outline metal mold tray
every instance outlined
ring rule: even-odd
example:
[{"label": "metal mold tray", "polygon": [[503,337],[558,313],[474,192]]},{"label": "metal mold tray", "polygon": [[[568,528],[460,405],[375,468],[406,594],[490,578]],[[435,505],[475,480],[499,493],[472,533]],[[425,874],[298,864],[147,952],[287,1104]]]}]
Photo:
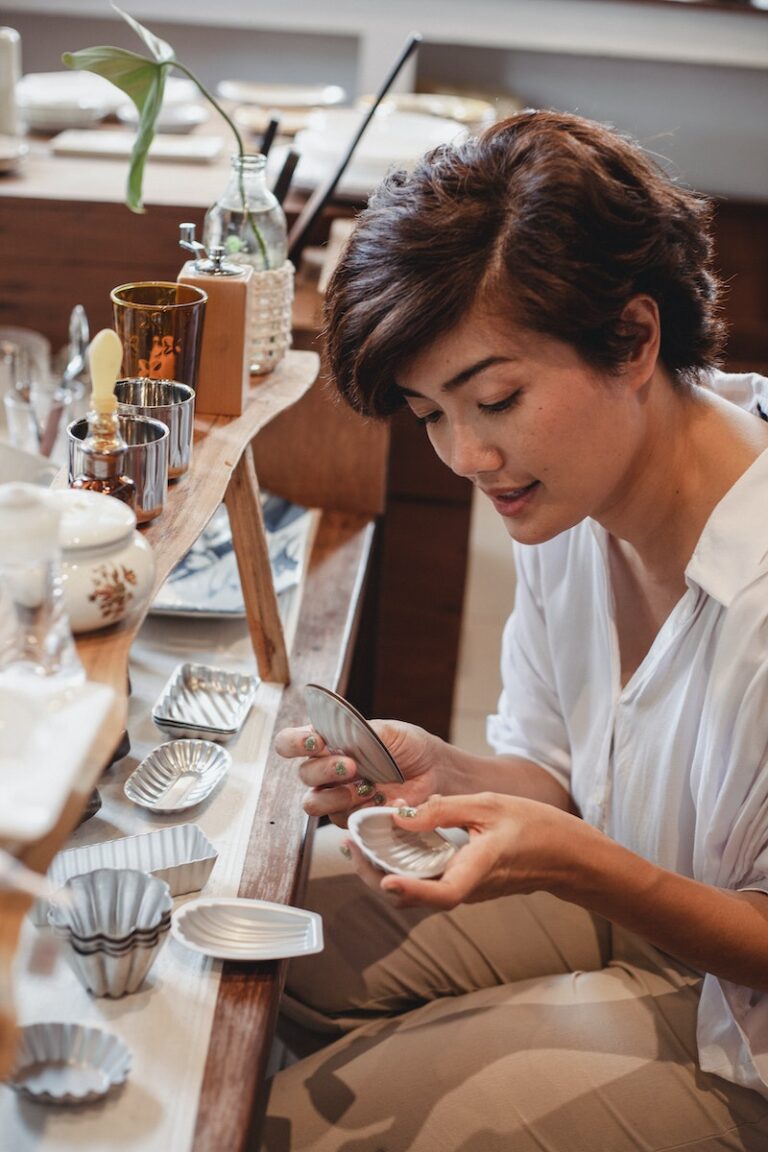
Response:
[{"label": "metal mold tray", "polygon": [[[62,887],[70,877],[102,868],[132,868],[151,873],[168,883],[172,897],[198,891],[206,884],[219,854],[197,825],[188,823],[159,829],[146,833],[66,850],[54,856],[48,874],[48,879],[54,887]],[[36,925],[43,926],[47,923],[48,901],[39,899],[32,908],[31,917]]]},{"label": "metal mold tray", "polygon": [[237,734],[245,720],[253,702],[260,681],[257,675],[237,673],[201,664],[182,663],[174,671],[152,713],[156,725],[173,736],[197,737],[217,741],[225,741]]},{"label": "metal mold tray", "polygon": [[131,801],[154,812],[163,813],[175,812],[197,805],[207,798],[225,776],[231,764],[231,755],[217,743],[195,739],[181,739],[168,742],[154,749],[141,763],[125,782],[124,793]]}]

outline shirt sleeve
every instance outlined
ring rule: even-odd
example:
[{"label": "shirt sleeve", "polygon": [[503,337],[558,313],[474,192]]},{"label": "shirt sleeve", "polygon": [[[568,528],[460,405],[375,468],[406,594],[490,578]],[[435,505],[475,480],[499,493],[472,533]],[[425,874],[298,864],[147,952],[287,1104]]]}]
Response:
[{"label": "shirt sleeve", "polygon": [[[743,618],[726,626],[721,642],[722,657],[713,671],[710,685],[712,709],[718,722],[708,728],[726,734],[721,747],[711,735],[707,773],[698,783],[698,807],[694,862],[695,878],[729,891],[755,890],[768,893],[768,656],[768,627],[752,596],[752,621]],[[768,994],[707,975],[704,980],[698,1018],[698,1043],[701,1067],[768,1096]],[[727,673],[726,663],[744,674]],[[756,588],[764,596],[766,583],[762,581]]]},{"label": "shirt sleeve", "polygon": [[571,759],[567,731],[558,697],[539,575],[539,562],[536,546],[515,546],[517,581],[514,610],[508,620],[503,633],[501,661],[502,690],[496,711],[487,720],[487,740],[496,753],[516,755],[536,763],[547,771],[569,792]]}]

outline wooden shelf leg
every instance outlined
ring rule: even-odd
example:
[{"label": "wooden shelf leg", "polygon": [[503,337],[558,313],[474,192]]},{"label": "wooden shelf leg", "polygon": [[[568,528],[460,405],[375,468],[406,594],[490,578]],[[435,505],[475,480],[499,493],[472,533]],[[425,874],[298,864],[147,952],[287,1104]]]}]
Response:
[{"label": "wooden shelf leg", "polygon": [[232,537],[244,599],[247,621],[260,675],[263,680],[287,684],[290,680],[289,665],[284,636],[272,575],[259,494],[259,486],[249,445],[235,467],[225,494],[225,501],[231,525]]}]

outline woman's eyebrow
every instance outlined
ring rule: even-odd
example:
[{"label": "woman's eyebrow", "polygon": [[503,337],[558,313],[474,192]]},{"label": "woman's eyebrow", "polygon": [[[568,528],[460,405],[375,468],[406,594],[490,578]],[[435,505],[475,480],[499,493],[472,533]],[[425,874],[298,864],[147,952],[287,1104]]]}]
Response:
[{"label": "woman's eyebrow", "polygon": [[[515,358],[508,356],[488,356],[474,363],[461,370],[442,384],[439,390],[449,392],[461,386],[478,374],[493,366],[501,364],[514,362]],[[400,391],[403,395],[418,398],[425,398],[418,392],[398,385]]]}]

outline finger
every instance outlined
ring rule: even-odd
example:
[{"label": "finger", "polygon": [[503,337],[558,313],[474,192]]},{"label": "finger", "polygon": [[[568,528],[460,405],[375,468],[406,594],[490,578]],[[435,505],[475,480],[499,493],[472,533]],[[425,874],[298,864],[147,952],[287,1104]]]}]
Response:
[{"label": "finger", "polygon": [[357,779],[357,765],[351,758],[340,755],[324,755],[305,760],[299,765],[299,777],[309,787],[323,787]]},{"label": "finger", "polygon": [[442,910],[449,910],[457,906],[462,900],[461,894],[455,890],[454,885],[442,878],[438,880],[421,880],[403,876],[390,874],[381,879],[380,886],[382,892],[397,901],[398,907],[430,907]]},{"label": "finger", "polygon": [[274,747],[278,754],[286,758],[294,758],[308,755],[321,755],[328,751],[323,740],[310,724],[302,727],[282,729],[276,736],[274,742]]},{"label": "finger", "polygon": [[345,819],[355,808],[382,805],[386,803],[385,795],[368,781],[359,779],[351,784],[310,789],[303,797],[303,806],[308,815],[319,817],[344,815]]},{"label": "finger", "polygon": [[417,807],[399,805],[397,814],[392,817],[398,827],[421,831],[431,830],[438,827],[465,827],[468,821],[468,807],[467,798],[463,796],[447,797],[437,794],[429,797],[427,801]]},{"label": "finger", "polygon": [[384,875],[383,871],[371,862],[351,839],[346,841],[344,845],[347,849],[354,868],[360,878],[367,886],[375,891],[380,891],[382,879]]}]

